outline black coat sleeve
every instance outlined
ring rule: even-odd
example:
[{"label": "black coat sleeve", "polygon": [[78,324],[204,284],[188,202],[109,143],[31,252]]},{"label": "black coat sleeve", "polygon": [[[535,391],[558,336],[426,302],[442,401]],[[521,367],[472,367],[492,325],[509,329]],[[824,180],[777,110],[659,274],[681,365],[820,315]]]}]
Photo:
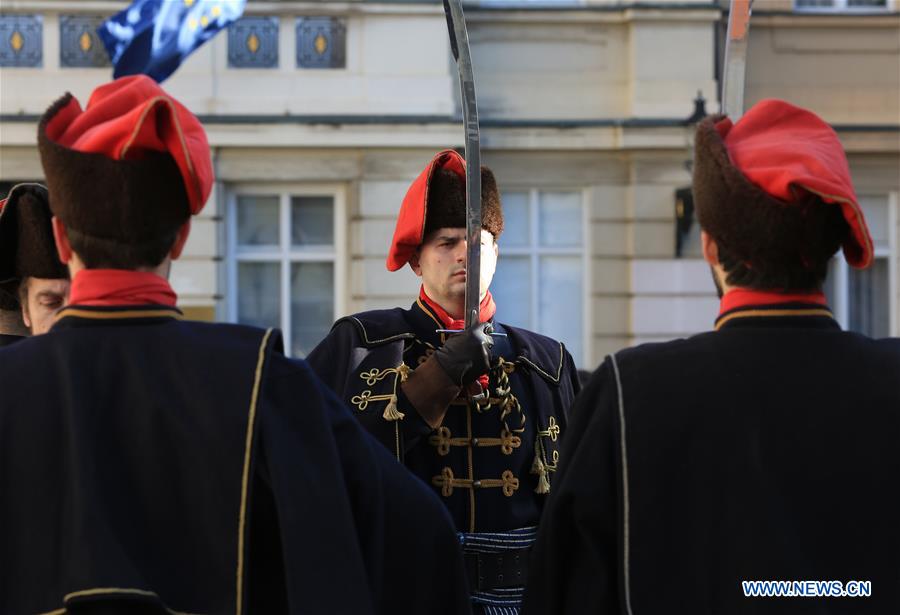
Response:
[{"label": "black coat sleeve", "polygon": [[[351,395],[351,379],[358,378],[356,369],[366,354],[373,351],[363,344],[355,326],[349,321],[338,322],[329,334],[307,357],[308,364],[316,374],[344,403],[348,403]],[[364,411],[352,412],[369,433],[402,461],[404,454],[423,441],[423,437],[431,433],[432,429],[408,400],[398,382],[397,391],[397,408],[405,417],[396,423],[383,419],[383,404],[372,404]],[[402,360],[402,342],[395,342],[398,346],[396,358],[390,366],[397,364]],[[380,351],[387,353],[386,348]]]},{"label": "black coat sleeve", "polygon": [[529,566],[529,578],[524,603],[524,613],[534,615],[575,613],[619,613],[619,525],[617,442],[617,393],[612,367],[607,359],[576,400],[570,418],[559,470],[544,510],[537,540]]}]

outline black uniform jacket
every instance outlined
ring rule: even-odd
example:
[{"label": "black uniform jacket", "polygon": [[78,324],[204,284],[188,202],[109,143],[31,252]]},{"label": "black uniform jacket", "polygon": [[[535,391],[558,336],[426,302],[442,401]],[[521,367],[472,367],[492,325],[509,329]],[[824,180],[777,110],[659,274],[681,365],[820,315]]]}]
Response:
[{"label": "black uniform jacket", "polygon": [[[627,349],[607,358],[576,401],[561,468],[543,520],[529,574],[524,612],[533,614],[594,613],[900,613],[900,339],[875,340],[841,330],[821,307],[794,304],[736,310],[718,319],[719,330],[682,340]],[[741,581],[871,581],[871,598],[745,598]]]},{"label": "black uniform jacket", "polygon": [[346,401],[362,424],[416,475],[433,486],[445,502],[460,532],[493,532],[537,525],[546,493],[559,460],[559,448],[578,383],[572,359],[561,343],[529,331],[495,323],[495,329],[508,337],[496,337],[490,376],[490,400],[478,405],[460,398],[451,405],[440,428],[433,431],[404,397],[400,383],[410,371],[426,360],[446,338],[435,330],[444,327],[427,305],[419,299],[410,310],[396,309],[365,312],[339,320],[325,340],[307,357],[312,369]]},{"label": "black uniform jacket", "polygon": [[0,347],[7,346],[24,339],[22,336],[4,334],[0,334]]},{"label": "black uniform jacket", "polygon": [[175,308],[142,306],[123,308],[66,307],[50,332],[0,350],[0,611],[6,615],[46,612],[109,613],[459,613],[468,608],[465,578],[455,532],[439,500],[382,449],[303,362],[284,358],[279,333],[243,326],[184,322]]}]

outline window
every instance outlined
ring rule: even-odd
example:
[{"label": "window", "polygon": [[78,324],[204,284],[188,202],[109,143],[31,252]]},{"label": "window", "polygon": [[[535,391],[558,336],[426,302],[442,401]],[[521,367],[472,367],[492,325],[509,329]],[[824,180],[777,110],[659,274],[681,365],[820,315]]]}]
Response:
[{"label": "window", "polygon": [[896,246],[897,208],[895,200],[882,197],[861,197],[860,200],[875,248],[875,258],[872,265],[866,270],[859,270],[849,266],[840,251],[831,261],[825,287],[828,299],[837,319],[843,328],[877,338],[899,335],[897,320],[897,306],[896,272],[897,250]]},{"label": "window", "polygon": [[506,192],[503,198],[505,229],[499,240],[500,256],[491,289],[498,307],[498,320],[541,333],[563,342],[578,365],[589,365],[588,349],[589,327],[585,322],[589,311],[585,307],[587,282],[586,218],[583,193],[579,191],[544,191],[532,190],[527,192]]},{"label": "window", "polygon": [[888,10],[890,0],[794,0],[795,9],[799,11],[842,11],[865,10]]},{"label": "window", "polygon": [[585,0],[480,0],[481,6],[499,6],[511,8],[523,8],[557,6],[576,6],[585,4]]},{"label": "window", "polygon": [[345,257],[344,195],[341,189],[334,187],[300,187],[275,191],[270,188],[244,186],[231,194],[228,212],[228,313],[231,321],[262,327],[279,327],[283,332],[286,351],[291,356],[302,357],[308,354],[328,332],[337,315],[343,312]]}]

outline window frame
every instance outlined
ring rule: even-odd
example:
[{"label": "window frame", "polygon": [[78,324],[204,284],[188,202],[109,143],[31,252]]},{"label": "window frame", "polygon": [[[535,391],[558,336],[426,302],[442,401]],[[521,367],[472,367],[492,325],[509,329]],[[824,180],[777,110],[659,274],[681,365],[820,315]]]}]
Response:
[{"label": "window frame", "polygon": [[896,0],[885,0],[885,6],[881,7],[875,6],[852,6],[849,4],[850,0],[831,0],[833,6],[798,6],[798,0],[793,0],[793,10],[798,13],[873,13],[892,12]]},{"label": "window frame", "polygon": [[[227,191],[226,224],[226,274],[227,278],[225,298],[226,320],[232,323],[238,323],[238,266],[240,262],[275,263],[280,264],[280,306],[281,320],[278,327],[282,331],[286,356],[292,356],[291,289],[291,264],[301,262],[330,262],[334,265],[333,322],[346,313],[348,277],[347,220],[347,195],[345,186],[334,183],[286,183],[280,184],[242,183],[228,186]],[[237,203],[240,196],[279,197],[279,245],[275,248],[267,246],[239,250],[237,243]],[[329,246],[314,246],[304,247],[294,246],[291,241],[290,211],[292,197],[308,197],[312,196],[329,196],[333,198],[333,244]]]},{"label": "window frame", "polygon": [[[582,290],[582,357],[574,357],[579,370],[593,365],[593,339],[591,301],[591,265],[592,261],[589,204],[589,190],[585,188],[574,189],[570,187],[556,186],[527,187],[519,186],[509,186],[504,190],[505,194],[516,193],[527,195],[529,214],[529,229],[528,244],[524,246],[500,246],[498,262],[506,256],[513,257],[528,257],[530,266],[530,321],[526,327],[530,330],[538,332],[539,310],[540,258],[546,256],[581,256]],[[540,193],[566,193],[579,194],[581,201],[581,219],[582,241],[580,246],[572,247],[545,247],[540,245],[539,222]]]},{"label": "window frame", "polygon": [[[900,247],[898,247],[898,207],[898,192],[891,192],[887,196],[888,245],[874,245],[874,258],[886,258],[888,262],[889,324],[889,335],[893,337],[900,336],[900,315],[898,315],[898,279],[898,258],[900,258]],[[849,265],[840,249],[834,257],[834,305],[831,306],[836,320],[844,330],[848,330],[849,320]]]}]

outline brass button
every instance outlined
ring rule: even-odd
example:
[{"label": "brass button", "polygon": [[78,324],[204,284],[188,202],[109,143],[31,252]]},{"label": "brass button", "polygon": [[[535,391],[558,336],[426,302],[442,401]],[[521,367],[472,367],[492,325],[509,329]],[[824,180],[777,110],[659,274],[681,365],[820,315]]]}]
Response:
[{"label": "brass button", "polygon": [[471,442],[472,444],[472,446],[478,446],[479,442],[478,438],[476,437],[477,438],[472,438]]},{"label": "brass button", "polygon": [[475,480],[473,483],[473,487],[476,488],[480,488],[481,486],[481,481],[479,480]]}]

